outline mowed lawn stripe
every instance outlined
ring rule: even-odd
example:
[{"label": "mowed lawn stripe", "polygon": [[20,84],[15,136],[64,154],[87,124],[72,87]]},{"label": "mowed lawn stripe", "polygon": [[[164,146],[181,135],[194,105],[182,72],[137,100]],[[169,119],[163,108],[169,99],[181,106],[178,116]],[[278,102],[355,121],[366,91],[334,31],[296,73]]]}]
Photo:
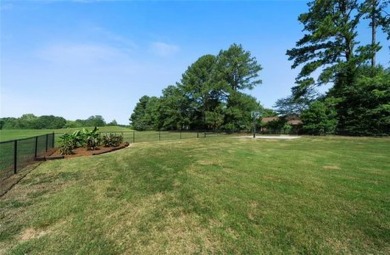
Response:
[{"label": "mowed lawn stripe", "polygon": [[386,155],[390,148],[390,140],[369,138],[308,137],[289,141],[237,139],[223,137],[210,139],[194,139],[134,144],[127,149],[105,155],[44,163],[30,174],[1,200],[0,246],[4,248],[0,252],[12,254],[75,254],[211,254],[367,254],[385,254],[390,252],[389,196],[390,186],[390,161]]}]

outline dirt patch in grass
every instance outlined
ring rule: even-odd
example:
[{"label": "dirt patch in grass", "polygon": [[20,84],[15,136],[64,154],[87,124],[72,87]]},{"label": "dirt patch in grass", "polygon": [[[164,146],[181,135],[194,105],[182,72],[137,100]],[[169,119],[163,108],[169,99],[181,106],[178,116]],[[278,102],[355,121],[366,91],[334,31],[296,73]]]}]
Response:
[{"label": "dirt patch in grass", "polygon": [[22,233],[20,237],[20,240],[25,241],[35,238],[38,238],[43,236],[49,233],[46,231],[38,231],[32,228],[26,228]]},{"label": "dirt patch in grass", "polygon": [[322,169],[329,170],[340,170],[340,167],[335,165],[327,165],[322,167],[324,168]]}]

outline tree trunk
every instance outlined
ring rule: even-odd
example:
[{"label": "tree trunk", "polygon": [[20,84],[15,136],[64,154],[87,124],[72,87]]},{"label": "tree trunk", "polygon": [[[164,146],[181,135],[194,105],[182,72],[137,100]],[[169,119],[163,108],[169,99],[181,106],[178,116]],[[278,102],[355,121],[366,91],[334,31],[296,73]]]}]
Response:
[{"label": "tree trunk", "polygon": [[[372,0],[371,5],[372,3],[371,10],[371,24],[372,40],[371,45],[372,43],[372,48],[374,49],[376,42],[376,29],[377,25],[376,16],[376,9],[378,4],[377,0]],[[374,50],[371,60],[371,65],[373,68],[376,64],[376,53]]]}]

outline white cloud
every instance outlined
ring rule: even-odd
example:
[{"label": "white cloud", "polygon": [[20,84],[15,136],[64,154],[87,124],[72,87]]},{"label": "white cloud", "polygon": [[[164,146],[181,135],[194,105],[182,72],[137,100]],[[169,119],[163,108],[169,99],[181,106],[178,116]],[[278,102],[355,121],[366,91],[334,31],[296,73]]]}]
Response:
[{"label": "white cloud", "polygon": [[171,56],[177,53],[180,49],[177,45],[169,44],[161,42],[153,42],[150,46],[150,50],[155,54],[161,57],[166,57]]}]

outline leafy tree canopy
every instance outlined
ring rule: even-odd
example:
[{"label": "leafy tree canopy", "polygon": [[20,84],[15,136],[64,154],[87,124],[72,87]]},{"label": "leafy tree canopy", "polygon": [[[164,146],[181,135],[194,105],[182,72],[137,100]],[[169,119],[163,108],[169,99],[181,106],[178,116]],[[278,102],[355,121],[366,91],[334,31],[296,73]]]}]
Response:
[{"label": "leafy tree canopy", "polygon": [[102,116],[98,115],[92,116],[85,120],[80,119],[75,121],[66,120],[65,118],[51,115],[36,116],[33,114],[24,114],[19,118],[1,118],[0,121],[2,124],[0,127],[3,129],[55,129],[75,127],[83,127],[90,126],[88,127],[99,126],[105,126],[106,124]]},{"label": "leafy tree canopy", "polygon": [[[262,68],[257,62],[255,58],[251,56],[250,52],[244,50],[241,45],[233,44],[226,50],[221,50],[218,55],[207,55],[201,56],[198,60],[191,64],[183,74],[181,80],[174,86],[172,85],[163,90],[163,94],[159,99],[154,99],[153,107],[150,107],[150,98],[147,96],[142,97],[136,106],[130,119],[135,129],[142,130],[147,128],[160,129],[219,129],[240,130],[248,128],[248,122],[250,122],[250,112],[262,108],[257,101],[251,97],[242,92],[248,89],[252,89],[260,83],[259,74]],[[151,114],[155,117],[150,118]]]}]

